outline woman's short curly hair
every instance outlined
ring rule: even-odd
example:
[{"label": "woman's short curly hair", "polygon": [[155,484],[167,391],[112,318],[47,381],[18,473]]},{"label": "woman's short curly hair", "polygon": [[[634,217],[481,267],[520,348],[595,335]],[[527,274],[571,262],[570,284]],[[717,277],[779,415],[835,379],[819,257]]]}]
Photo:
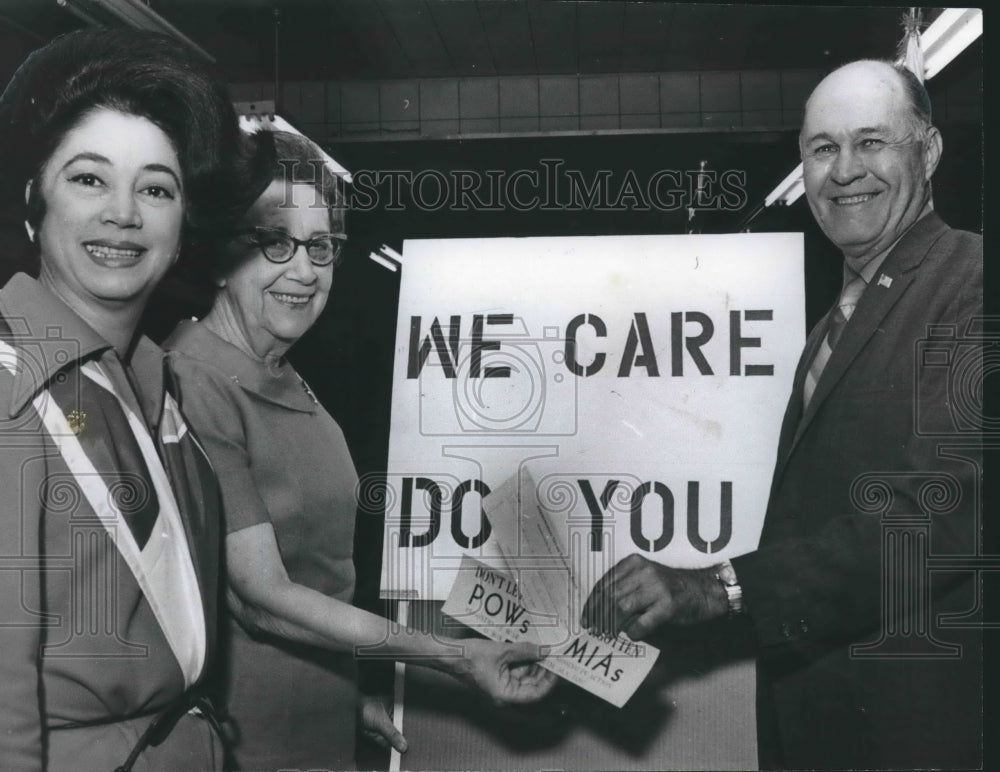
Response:
[{"label": "woman's short curly hair", "polygon": [[332,230],[344,232],[346,211],[344,182],[329,166],[320,147],[307,137],[284,131],[260,131],[245,137],[241,179],[241,189],[248,192],[244,197],[244,206],[248,209],[273,181],[311,185],[319,195],[319,201],[329,209]]},{"label": "woman's short curly hair", "polygon": [[240,130],[226,88],[202,59],[176,39],[155,33],[132,30],[85,29],[64,35],[32,53],[19,67],[0,99],[0,217],[18,225],[25,219],[37,229],[46,206],[35,184],[26,207],[24,197],[27,181],[35,179],[66,134],[92,110],[106,108],[146,118],[159,127],[171,141],[178,156],[186,198],[185,221],[189,227],[211,230],[233,200],[232,169]]}]

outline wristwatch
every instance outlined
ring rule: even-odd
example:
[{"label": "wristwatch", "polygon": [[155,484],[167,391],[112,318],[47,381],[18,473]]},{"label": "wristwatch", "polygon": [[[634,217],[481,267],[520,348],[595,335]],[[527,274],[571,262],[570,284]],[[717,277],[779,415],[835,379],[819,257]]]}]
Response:
[{"label": "wristwatch", "polygon": [[739,583],[734,569],[730,561],[727,560],[717,566],[715,575],[716,579],[722,584],[727,596],[729,608],[729,613],[733,615],[742,613],[744,609],[742,588]]}]

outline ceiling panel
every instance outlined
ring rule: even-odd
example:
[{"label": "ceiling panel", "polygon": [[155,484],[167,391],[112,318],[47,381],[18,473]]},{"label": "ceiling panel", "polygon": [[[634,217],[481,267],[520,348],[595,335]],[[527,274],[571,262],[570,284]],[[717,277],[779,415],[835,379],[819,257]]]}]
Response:
[{"label": "ceiling panel", "polygon": [[[341,3],[336,3],[323,10],[328,22],[329,39],[321,52],[313,57],[314,62],[321,61],[324,66],[324,72],[318,76],[324,79],[335,79],[343,77],[342,73],[360,73],[369,71],[373,67],[381,66],[371,49],[363,45],[345,19]],[[304,80],[314,78],[318,75],[308,73],[299,63],[293,68],[287,68],[290,77]],[[401,51],[394,51],[391,55],[398,62],[406,60]]]},{"label": "ceiling panel", "polygon": [[670,3],[633,3],[624,4],[623,38],[621,60],[621,72],[652,72],[659,70],[661,57],[666,48],[673,15],[677,5]]},{"label": "ceiling panel", "polygon": [[715,18],[715,28],[708,44],[713,49],[711,53],[704,56],[703,63],[711,57],[713,61],[713,68],[703,68],[729,70],[742,69],[749,43],[753,36],[755,30],[759,25],[752,11],[745,6],[736,6],[720,12]]},{"label": "ceiling panel", "polygon": [[[341,0],[341,2],[330,4],[337,15],[337,22],[344,24],[356,46],[364,51],[367,64],[362,72],[354,73],[347,77],[356,77],[366,72],[409,70],[414,64],[392,26],[388,22],[378,2],[371,0]],[[300,72],[308,66],[304,62],[297,68]]]},{"label": "ceiling panel", "polygon": [[580,72],[579,65],[579,47],[578,38],[577,3],[547,2],[530,2],[528,6],[530,17],[536,58],[539,74],[568,74]]},{"label": "ceiling panel", "polygon": [[722,6],[702,4],[682,4],[677,6],[670,32],[668,43],[661,56],[661,70],[668,71],[718,69],[718,66],[706,66],[714,57],[718,58],[721,52],[717,42],[718,36],[723,33],[720,25],[723,14],[729,14],[733,11]]},{"label": "ceiling panel", "polygon": [[[275,68],[275,24],[279,24],[279,71],[282,78],[302,80],[329,79],[380,79],[484,75],[529,75],[712,70],[817,69],[864,56],[891,56],[901,35],[902,7],[641,2],[628,0],[148,0],[153,9],[216,57],[225,77],[236,81],[273,80]],[[0,0],[0,29],[18,50],[28,41],[40,42],[83,24],[54,0]],[[940,9],[924,9],[929,19]]]},{"label": "ceiling panel", "polygon": [[417,64],[432,77],[455,75],[456,66],[452,53],[442,39],[435,21],[423,0],[350,0],[351,4],[362,4],[367,6],[371,13],[381,17],[384,24],[384,35],[391,38],[403,52],[408,65],[406,70],[411,73]]},{"label": "ceiling panel", "polygon": [[826,6],[763,6],[751,8],[756,33],[746,54],[746,60],[755,62],[755,69],[832,66],[853,59],[869,57],[891,57],[902,34],[901,19],[904,8],[860,7],[841,8]]},{"label": "ceiling panel", "polygon": [[490,41],[486,34],[482,17],[477,2],[457,2],[445,6],[439,3],[424,5],[435,26],[441,44],[448,52],[451,60],[452,70],[451,75],[464,76],[488,76],[497,74]]},{"label": "ceiling panel", "polygon": [[509,75],[529,75],[538,74],[538,63],[535,50],[534,33],[526,0],[509,0],[505,2],[481,2],[477,4],[483,25],[498,72]]},{"label": "ceiling panel", "polygon": [[577,3],[578,38],[580,67],[581,72],[592,73],[608,73],[620,71],[623,26],[627,3]]}]

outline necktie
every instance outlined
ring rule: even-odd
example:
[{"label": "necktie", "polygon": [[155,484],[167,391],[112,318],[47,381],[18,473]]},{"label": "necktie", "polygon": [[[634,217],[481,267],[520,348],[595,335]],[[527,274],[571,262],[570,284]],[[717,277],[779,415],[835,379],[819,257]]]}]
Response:
[{"label": "necktie", "polygon": [[835,347],[863,292],[867,285],[863,277],[852,273],[852,277],[845,285],[838,300],[837,307],[833,309],[828,322],[827,332],[810,366],[805,379],[803,395],[804,399],[803,410],[807,407],[822,373]]}]

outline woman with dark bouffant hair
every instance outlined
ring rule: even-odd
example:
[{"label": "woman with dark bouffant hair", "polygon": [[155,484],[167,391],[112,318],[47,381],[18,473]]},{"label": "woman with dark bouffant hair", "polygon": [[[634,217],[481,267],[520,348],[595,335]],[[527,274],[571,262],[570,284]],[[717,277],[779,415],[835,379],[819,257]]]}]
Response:
[{"label": "woman with dark bouffant hair", "polygon": [[15,223],[33,258],[29,273],[17,273],[0,291],[0,640],[0,757],[5,770],[132,770],[209,770],[222,768],[221,749],[211,707],[200,691],[215,643],[219,580],[218,488],[209,463],[184,423],[161,350],[136,330],[150,293],[180,253],[185,232],[214,228],[218,202],[235,200],[224,184],[237,148],[238,127],[224,88],[192,53],[171,38],[132,31],[83,30],[57,39],[27,57],[0,99],[0,213],[10,234]]}]

